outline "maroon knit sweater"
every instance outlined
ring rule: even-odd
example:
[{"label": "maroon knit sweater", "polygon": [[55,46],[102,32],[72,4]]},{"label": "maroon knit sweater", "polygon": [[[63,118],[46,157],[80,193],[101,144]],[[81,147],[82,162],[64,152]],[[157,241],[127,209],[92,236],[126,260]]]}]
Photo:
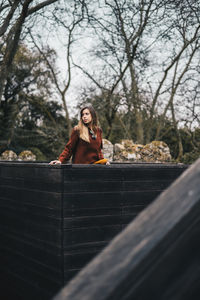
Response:
[{"label": "maroon knit sweater", "polygon": [[79,137],[79,130],[75,129],[72,130],[71,136],[62,153],[60,154],[59,159],[62,163],[66,163],[70,158],[72,155],[72,163],[75,164],[91,164],[98,160],[103,159],[103,155],[101,150],[102,148],[102,131],[99,127],[96,134],[96,139],[93,139],[90,133],[89,132],[90,143],[87,142],[83,140]]}]

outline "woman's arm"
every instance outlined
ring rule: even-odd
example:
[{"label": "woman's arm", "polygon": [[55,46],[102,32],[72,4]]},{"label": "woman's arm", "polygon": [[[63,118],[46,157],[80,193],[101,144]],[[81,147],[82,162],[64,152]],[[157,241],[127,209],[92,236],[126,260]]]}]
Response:
[{"label": "woman's arm", "polygon": [[73,153],[73,151],[74,151],[79,138],[79,135],[78,130],[74,129],[73,128],[71,135],[71,136],[63,151],[60,155],[58,160],[51,161],[49,164],[51,165],[58,164],[62,164],[69,160]]}]

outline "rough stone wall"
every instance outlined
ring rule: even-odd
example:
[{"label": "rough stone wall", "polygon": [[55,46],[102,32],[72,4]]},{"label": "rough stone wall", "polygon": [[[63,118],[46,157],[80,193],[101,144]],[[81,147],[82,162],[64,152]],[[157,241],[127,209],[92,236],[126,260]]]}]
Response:
[{"label": "rough stone wall", "polygon": [[9,161],[35,161],[36,159],[36,157],[31,151],[27,150],[22,151],[17,157],[17,154],[11,150],[7,150],[3,152],[0,157],[0,160]]},{"label": "rough stone wall", "polygon": [[[165,162],[170,162],[172,158],[171,157],[170,150],[166,143],[159,141],[152,141],[151,143],[144,145],[138,144],[134,144],[132,140],[122,140],[121,143],[117,143],[113,145],[109,140],[103,139],[103,153],[105,158],[112,162],[152,162],[156,163]],[[10,150],[6,150],[0,155],[0,160],[15,161],[35,161],[36,157],[31,151],[27,150],[23,151],[17,156],[17,154]]]},{"label": "rough stone wall", "polygon": [[132,140],[122,140],[121,143],[117,143],[114,145],[109,141],[105,139],[103,139],[103,148],[104,146],[103,152],[106,159],[107,157],[110,161],[123,162],[158,162],[156,163],[165,162],[170,162],[172,158],[171,157],[170,150],[166,143],[165,143],[161,141],[152,141],[151,143],[144,145],[138,144],[134,144]]}]

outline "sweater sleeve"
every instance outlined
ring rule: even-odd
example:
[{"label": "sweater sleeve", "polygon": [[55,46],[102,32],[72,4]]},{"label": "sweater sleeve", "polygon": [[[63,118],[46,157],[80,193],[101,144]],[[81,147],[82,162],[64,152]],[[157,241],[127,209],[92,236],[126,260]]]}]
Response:
[{"label": "sweater sleeve", "polygon": [[71,135],[71,136],[62,153],[60,154],[59,159],[60,160],[62,164],[68,161],[72,155],[76,147],[76,145],[78,141],[79,137],[78,130],[73,129]]},{"label": "sweater sleeve", "polygon": [[104,157],[102,151],[103,147],[102,136],[102,131],[100,128],[100,135],[101,143],[101,147],[99,153],[99,159],[103,159]]}]

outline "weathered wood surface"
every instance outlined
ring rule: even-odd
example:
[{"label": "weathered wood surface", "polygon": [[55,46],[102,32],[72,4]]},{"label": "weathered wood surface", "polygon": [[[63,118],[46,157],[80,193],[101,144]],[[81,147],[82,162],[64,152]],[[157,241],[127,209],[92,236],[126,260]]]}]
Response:
[{"label": "weathered wood surface", "polygon": [[115,236],[181,174],[187,166],[154,164],[123,164],[107,166],[75,165],[50,166],[46,164],[28,163],[12,163],[0,162],[0,272],[0,282],[1,288],[12,284],[12,289],[15,299],[20,295],[20,300],[29,299],[45,300],[50,298],[87,263],[106,246],[109,242]]},{"label": "weathered wood surface", "polygon": [[[105,247],[114,236],[115,236],[135,217],[148,205],[153,201],[158,194],[165,189],[185,170],[186,166],[155,164],[116,164],[109,166],[99,166],[97,169],[96,166],[73,165],[72,169],[68,172],[64,171],[64,183],[63,187],[64,211],[63,215],[64,229],[64,239],[63,243],[64,249],[64,265],[65,263],[64,278],[65,282],[69,280],[74,275],[88,262]],[[73,216],[69,220],[69,213]]]},{"label": "weathered wood surface", "polygon": [[18,299],[49,299],[63,284],[63,274],[62,265],[63,259],[62,242],[62,208],[62,175],[59,168],[51,168],[42,164],[20,163],[6,163],[0,162],[0,271],[2,278],[0,282],[1,287],[0,292],[0,299]]},{"label": "weathered wood surface", "polygon": [[53,299],[56,300],[113,300],[145,300],[149,299],[160,300],[195,300],[200,299],[200,189],[200,158],[195,164],[186,171],[166,190],[132,222],[92,261]]}]

